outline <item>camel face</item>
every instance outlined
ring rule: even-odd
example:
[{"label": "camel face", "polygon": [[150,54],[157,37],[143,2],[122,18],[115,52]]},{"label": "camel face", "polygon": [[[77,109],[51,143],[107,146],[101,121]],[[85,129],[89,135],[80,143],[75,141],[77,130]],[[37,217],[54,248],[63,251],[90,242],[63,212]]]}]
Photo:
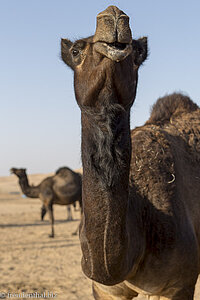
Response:
[{"label": "camel face", "polygon": [[20,178],[21,177],[25,175],[26,173],[26,169],[20,168],[22,169],[12,168],[10,170],[11,174],[14,174]]},{"label": "camel face", "polygon": [[130,107],[135,99],[138,75],[138,69],[147,56],[147,38],[143,38],[138,40],[132,40],[132,34],[129,25],[129,17],[115,6],[110,6],[97,16],[97,23],[95,35],[87,38],[75,41],[74,43],[67,39],[62,39],[61,44],[61,52],[63,61],[74,70],[74,82],[76,99],[80,107],[93,107],[99,109],[105,101],[110,104],[119,104],[126,108]]}]

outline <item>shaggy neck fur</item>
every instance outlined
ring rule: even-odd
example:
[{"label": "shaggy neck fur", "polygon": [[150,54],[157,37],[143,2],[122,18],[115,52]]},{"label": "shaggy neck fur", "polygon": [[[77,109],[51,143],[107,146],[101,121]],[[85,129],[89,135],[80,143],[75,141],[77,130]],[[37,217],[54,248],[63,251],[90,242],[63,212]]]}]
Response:
[{"label": "shaggy neck fur", "polygon": [[128,273],[128,263],[127,258],[128,240],[126,228],[126,223],[128,200],[128,190],[130,159],[131,148],[130,143],[130,129],[129,120],[130,110],[127,111],[118,104],[104,106],[98,114],[91,111],[82,111],[82,150],[83,172],[83,218],[80,231],[81,246],[83,251],[82,267],[86,275],[91,278],[102,283],[113,284],[121,281],[124,276]]}]

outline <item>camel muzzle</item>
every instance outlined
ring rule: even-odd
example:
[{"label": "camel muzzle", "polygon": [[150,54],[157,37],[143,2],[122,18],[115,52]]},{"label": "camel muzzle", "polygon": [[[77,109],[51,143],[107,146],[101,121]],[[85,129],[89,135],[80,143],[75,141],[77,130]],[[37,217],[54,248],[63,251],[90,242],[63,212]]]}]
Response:
[{"label": "camel muzzle", "polygon": [[16,169],[15,168],[11,168],[10,170],[10,174],[14,174]]},{"label": "camel muzzle", "polygon": [[132,49],[132,36],[131,31],[129,25],[129,17],[125,13],[114,6],[109,6],[106,10],[97,15],[97,22],[96,31],[93,40],[95,44],[95,50],[100,53],[115,61],[119,61],[124,59],[131,53]]}]

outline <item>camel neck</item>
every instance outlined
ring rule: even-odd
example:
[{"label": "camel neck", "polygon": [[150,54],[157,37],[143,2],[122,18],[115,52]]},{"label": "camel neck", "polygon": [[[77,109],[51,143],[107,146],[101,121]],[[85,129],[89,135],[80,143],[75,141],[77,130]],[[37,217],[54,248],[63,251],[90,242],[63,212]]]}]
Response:
[{"label": "camel neck", "polygon": [[27,176],[26,176],[19,178],[19,184],[21,188],[23,193],[28,197],[33,198],[38,198],[39,196],[39,190],[38,186],[30,186],[29,183]]},{"label": "camel neck", "polygon": [[83,217],[80,232],[81,245],[83,254],[82,265],[83,270],[88,277],[102,283],[110,284],[114,284],[121,281],[129,271],[127,261],[128,238],[126,229],[129,186],[129,174],[131,149],[129,116],[131,111],[127,111],[119,105],[116,104],[108,107],[104,107],[100,113],[90,112],[82,112],[82,151],[83,173]]}]

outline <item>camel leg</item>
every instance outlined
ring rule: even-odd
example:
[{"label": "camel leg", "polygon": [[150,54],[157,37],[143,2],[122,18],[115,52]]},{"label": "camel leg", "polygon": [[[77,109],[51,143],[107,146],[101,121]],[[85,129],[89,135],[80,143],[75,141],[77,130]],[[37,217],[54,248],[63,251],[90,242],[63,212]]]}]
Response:
[{"label": "camel leg", "polygon": [[195,285],[194,286],[186,287],[182,289],[171,298],[173,300],[193,300],[194,295]]},{"label": "camel leg", "polygon": [[72,234],[73,235],[77,235],[79,230],[80,224],[81,223],[79,223],[76,229]]},{"label": "camel leg", "polygon": [[72,206],[68,205],[67,208],[68,215],[67,220],[68,221],[72,221],[73,219],[71,207]]},{"label": "camel leg", "polygon": [[51,235],[50,233],[49,237],[54,238],[54,220],[53,209],[53,205],[54,204],[50,203],[48,205],[48,209],[47,207],[48,211],[51,224]]},{"label": "camel leg", "polygon": [[[79,222],[77,229],[71,234],[73,235],[77,235],[79,231],[80,224]],[[80,220],[82,217],[82,208],[80,205],[81,210],[80,211]]]},{"label": "camel leg", "polygon": [[161,296],[148,296],[148,299],[151,300],[193,300],[194,294],[195,286],[191,286],[193,287],[187,287],[183,289],[182,289],[178,292],[172,297],[168,298]]},{"label": "camel leg", "polygon": [[78,211],[77,207],[76,206],[76,202],[73,203],[74,211]]},{"label": "camel leg", "polygon": [[123,282],[114,286],[105,286],[95,282],[92,283],[93,295],[95,300],[130,300],[138,296],[138,293],[128,288]]},{"label": "camel leg", "polygon": [[80,199],[78,200],[81,213],[81,216],[83,211],[82,204],[82,199]]},{"label": "camel leg", "polygon": [[[79,200],[78,200],[75,202],[73,203],[74,209],[74,211],[80,211],[81,209],[81,204]],[[79,207],[77,209],[77,202],[79,203]]]},{"label": "camel leg", "polygon": [[41,210],[41,220],[42,222],[47,211],[45,206],[43,203]]}]

